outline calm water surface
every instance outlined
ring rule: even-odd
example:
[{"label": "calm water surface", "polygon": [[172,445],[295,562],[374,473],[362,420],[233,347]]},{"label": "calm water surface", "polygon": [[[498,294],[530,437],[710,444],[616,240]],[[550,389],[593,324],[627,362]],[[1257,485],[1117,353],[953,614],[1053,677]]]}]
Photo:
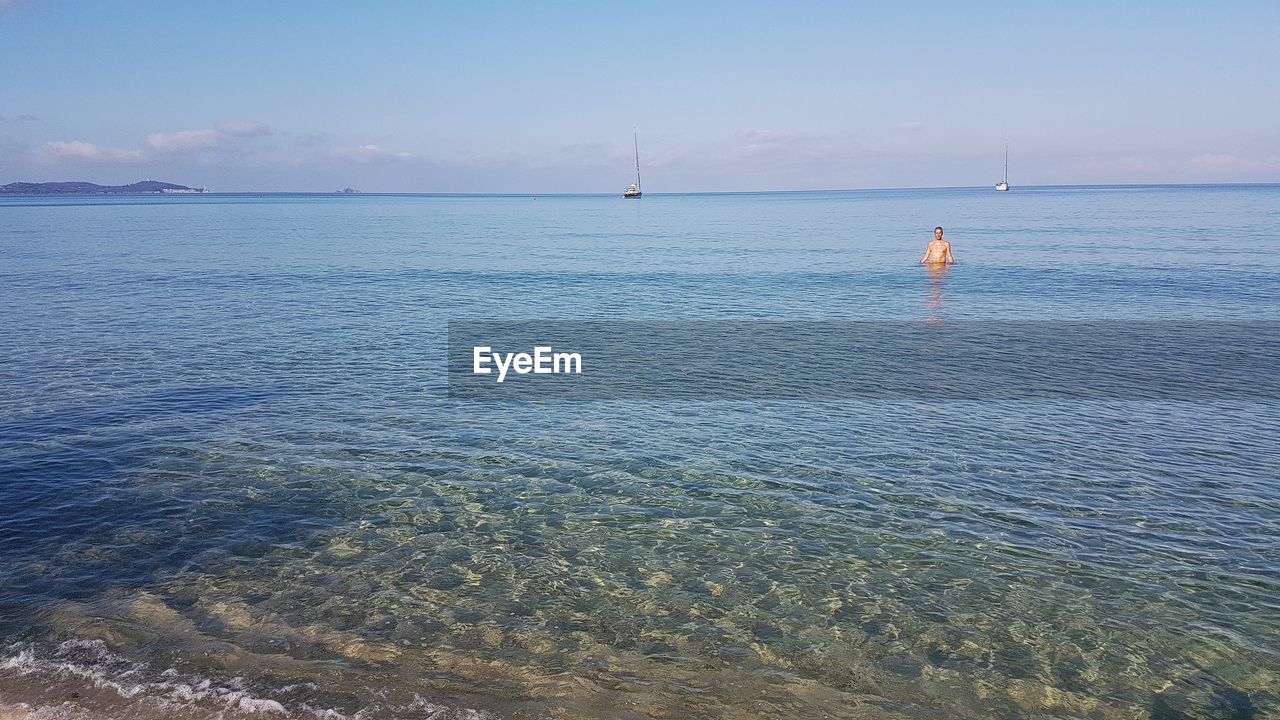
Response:
[{"label": "calm water surface", "polygon": [[[1275,401],[1091,402],[789,402],[488,404],[445,400],[445,325],[452,318],[980,320],[984,319],[1280,319],[1280,186],[947,190],[616,197],[247,196],[0,199],[0,714],[21,702],[48,717],[300,717],[1026,718],[1280,718],[1280,409]],[[914,265],[935,224],[945,225],[959,263],[941,274]]]}]

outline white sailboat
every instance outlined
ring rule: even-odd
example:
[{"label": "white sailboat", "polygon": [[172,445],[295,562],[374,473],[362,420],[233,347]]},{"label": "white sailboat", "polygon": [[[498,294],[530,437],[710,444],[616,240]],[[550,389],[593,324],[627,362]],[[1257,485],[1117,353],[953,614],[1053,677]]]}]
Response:
[{"label": "white sailboat", "polygon": [[1008,183],[1008,146],[1006,142],[1005,154],[1004,173],[1004,180],[995,184],[995,189],[998,191],[1008,191],[1010,187]]},{"label": "white sailboat", "polygon": [[623,194],[623,198],[641,198],[642,194],[640,186],[640,171],[638,157],[638,139],[633,131],[633,142],[635,146],[635,155],[636,181],[627,187]]}]

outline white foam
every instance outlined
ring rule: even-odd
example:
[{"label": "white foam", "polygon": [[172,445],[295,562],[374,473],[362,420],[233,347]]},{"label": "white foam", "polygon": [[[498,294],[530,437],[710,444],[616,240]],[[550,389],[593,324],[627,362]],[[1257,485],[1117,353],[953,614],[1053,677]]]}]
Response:
[{"label": "white foam", "polygon": [[319,709],[313,708],[308,705],[303,705],[303,709],[318,720],[362,720],[361,716],[364,711],[359,712],[353,717],[349,717],[332,709]]},{"label": "white foam", "polygon": [[288,712],[282,704],[273,700],[248,697],[241,697],[238,702],[238,708],[243,711],[253,713],[274,713],[287,714]]},{"label": "white foam", "polygon": [[415,693],[414,700],[406,709],[426,713],[426,720],[496,720],[495,716],[490,712],[465,708],[452,708],[434,703],[427,700]]},{"label": "white foam", "polygon": [[[200,704],[213,705],[248,714],[291,714],[283,704],[273,699],[256,697],[244,689],[247,684],[243,678],[233,678],[216,685],[212,679],[196,677],[180,680],[180,673],[173,667],[158,673],[156,682],[144,680],[148,667],[144,664],[130,662],[112,652],[100,641],[73,640],[61,643],[50,657],[43,656],[34,645],[15,644],[8,648],[10,655],[0,659],[0,671],[7,670],[21,677],[36,675],[50,675],[57,678],[82,680],[96,688],[110,691],[126,699],[147,699],[163,706],[176,707]],[[346,716],[333,710],[325,709],[324,720],[345,720]],[[74,660],[64,656],[72,653],[85,656]],[[138,682],[121,682],[127,678],[138,678]],[[304,711],[304,715],[316,714]]]},{"label": "white foam", "polygon": [[12,657],[4,659],[0,664],[0,670],[14,670],[21,674],[26,674],[25,669],[29,667],[35,662],[34,655],[31,651],[25,649],[18,652],[18,654]]},{"label": "white foam", "polygon": [[[40,676],[79,680],[137,703],[172,712],[196,707],[221,708],[223,712],[331,720],[369,720],[412,713],[428,720],[497,720],[493,713],[466,708],[453,708],[428,701],[417,694],[407,707],[365,707],[351,716],[331,708],[318,708],[302,702],[293,710],[277,700],[252,694],[247,679],[240,677],[215,679],[197,676],[185,676],[173,667],[156,673],[146,664],[131,661],[113,652],[101,640],[70,640],[48,650],[26,642],[10,645],[0,657],[0,672],[9,672],[19,677]],[[79,715],[65,704],[38,707],[23,705],[0,705],[0,720],[41,720]],[[320,687],[315,683],[297,683],[282,688],[281,693]]]}]

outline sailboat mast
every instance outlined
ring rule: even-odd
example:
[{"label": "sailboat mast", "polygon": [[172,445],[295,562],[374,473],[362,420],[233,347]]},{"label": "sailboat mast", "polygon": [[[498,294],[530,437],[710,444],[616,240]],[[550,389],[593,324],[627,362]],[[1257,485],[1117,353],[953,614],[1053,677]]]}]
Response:
[{"label": "sailboat mast", "polygon": [[1007,185],[1008,171],[1008,143],[1006,142],[1005,154],[1004,167],[1004,181]]},{"label": "sailboat mast", "polygon": [[635,158],[636,174],[637,178],[636,185],[637,190],[641,190],[640,171],[638,156],[638,137],[634,130],[633,133],[633,140],[635,151]]}]

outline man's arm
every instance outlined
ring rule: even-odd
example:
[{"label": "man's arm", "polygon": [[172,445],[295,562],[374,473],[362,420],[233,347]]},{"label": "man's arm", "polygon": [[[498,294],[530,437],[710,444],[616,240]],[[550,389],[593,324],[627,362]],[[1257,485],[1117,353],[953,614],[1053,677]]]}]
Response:
[{"label": "man's arm", "polygon": [[955,260],[952,254],[951,247],[949,243],[947,243],[945,251],[945,261],[951,264],[955,264]]},{"label": "man's arm", "polygon": [[924,253],[921,258],[918,262],[918,264],[924,264],[929,257],[932,249],[930,245],[927,245]]}]

